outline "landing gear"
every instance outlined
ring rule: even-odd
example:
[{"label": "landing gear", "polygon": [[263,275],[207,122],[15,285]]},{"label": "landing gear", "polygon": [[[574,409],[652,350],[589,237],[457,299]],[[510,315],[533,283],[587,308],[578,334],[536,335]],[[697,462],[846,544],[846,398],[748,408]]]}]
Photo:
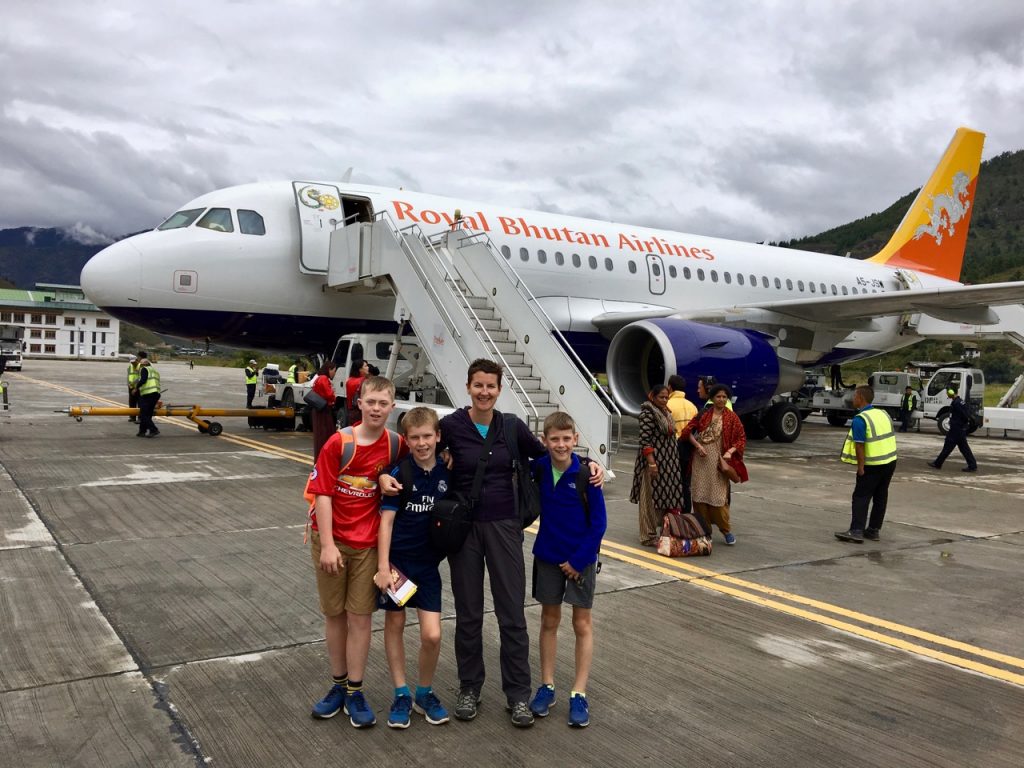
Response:
[{"label": "landing gear", "polygon": [[783,443],[791,443],[795,441],[801,432],[802,422],[800,411],[795,405],[788,403],[778,403],[770,407],[762,419],[762,423],[772,441]]},{"label": "landing gear", "polygon": [[838,427],[844,427],[850,417],[844,412],[830,410],[826,412],[826,419],[831,426]]}]

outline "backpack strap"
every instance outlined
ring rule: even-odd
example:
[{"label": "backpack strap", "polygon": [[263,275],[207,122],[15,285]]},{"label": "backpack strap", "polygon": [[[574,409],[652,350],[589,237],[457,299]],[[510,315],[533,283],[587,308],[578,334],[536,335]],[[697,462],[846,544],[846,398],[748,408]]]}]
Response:
[{"label": "backpack strap", "polygon": [[354,456],[356,449],[356,442],[353,429],[352,427],[345,427],[339,431],[342,445],[342,449],[339,468],[339,475],[350,464]]},{"label": "backpack strap", "polygon": [[588,496],[588,490],[591,474],[590,466],[591,460],[585,457],[579,457],[579,468],[576,482],[576,486],[579,499],[584,511],[588,528],[591,524],[591,513]]},{"label": "backpack strap", "polygon": [[404,511],[411,497],[414,480],[414,475],[412,465],[412,459],[407,457],[399,463],[399,470],[398,479],[402,486],[398,499],[398,512],[400,513]]},{"label": "backpack strap", "polygon": [[400,450],[401,438],[399,434],[389,429],[386,429],[389,440],[389,463],[392,463],[398,455]]},{"label": "backpack strap", "polygon": [[511,459],[513,463],[521,463],[518,441],[518,432],[517,417],[511,413],[502,413],[502,418],[506,445]]}]

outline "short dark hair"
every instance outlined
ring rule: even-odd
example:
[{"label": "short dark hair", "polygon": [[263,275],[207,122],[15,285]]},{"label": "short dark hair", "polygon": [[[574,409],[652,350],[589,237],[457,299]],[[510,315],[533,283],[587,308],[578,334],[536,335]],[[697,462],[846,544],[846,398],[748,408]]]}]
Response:
[{"label": "short dark hair", "polygon": [[730,387],[722,382],[718,384],[715,384],[708,389],[708,396],[713,399],[717,393],[724,392],[731,401],[732,395],[732,391]]},{"label": "short dark hair", "polygon": [[664,390],[668,389],[668,384],[659,384],[652,387],[649,391],[647,396],[648,400],[653,402],[654,398]]},{"label": "short dark hair", "polygon": [[855,390],[855,395],[859,395],[867,404],[872,404],[874,399],[875,394],[872,387],[865,385],[860,385]]},{"label": "short dark hair", "polygon": [[140,359],[144,359],[148,358],[148,354],[145,350],[140,350],[136,353],[136,357]]},{"label": "short dark hair", "polygon": [[576,431],[575,422],[569,414],[563,411],[556,411],[546,416],[543,426],[543,434],[546,436],[550,431],[557,430],[571,430],[574,434]]},{"label": "short dark hair", "polygon": [[323,363],[317,372],[318,375],[329,376],[331,369],[336,369],[336,365],[333,361],[329,360]]},{"label": "short dark hair", "polygon": [[675,374],[668,377],[668,386],[674,391],[684,391],[686,386],[686,382],[685,378],[677,374]]},{"label": "short dark hair", "polygon": [[478,358],[470,364],[467,375],[467,385],[471,382],[473,377],[476,373],[493,374],[497,376],[497,382],[499,387],[502,385],[503,366],[492,360],[484,358]]}]

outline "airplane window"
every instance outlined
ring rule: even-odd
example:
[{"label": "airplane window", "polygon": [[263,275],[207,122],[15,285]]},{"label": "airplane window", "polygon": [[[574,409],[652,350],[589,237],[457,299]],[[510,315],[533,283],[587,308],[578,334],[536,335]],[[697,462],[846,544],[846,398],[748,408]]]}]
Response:
[{"label": "airplane window", "polygon": [[613,261],[609,258],[606,257],[604,260],[604,264],[607,271],[613,271]]},{"label": "airplane window", "polygon": [[573,266],[579,268],[581,265],[581,259],[579,255],[574,253],[571,258],[572,260]]},{"label": "airplane window", "polygon": [[812,282],[808,284],[811,293],[816,293],[816,286],[817,285]]},{"label": "airplane window", "polygon": [[677,277],[677,270],[675,266],[674,265],[670,265],[668,269],[670,277],[675,278]]},{"label": "airplane window", "polygon": [[506,260],[510,260],[511,256],[510,248],[506,245],[502,245],[500,249],[502,254]]},{"label": "airplane window", "polygon": [[781,280],[777,277],[775,278],[774,279],[774,285],[776,289],[781,289]]},{"label": "airplane window", "polygon": [[560,252],[556,252],[554,253],[556,265],[560,266],[564,265],[564,255]]},{"label": "airplane window", "polygon": [[197,222],[196,226],[206,228],[214,231],[225,232],[233,232],[234,230],[230,210],[226,208],[212,208]]},{"label": "airplane window", "polygon": [[691,275],[692,275],[691,271],[689,267],[684,267],[683,270],[683,274],[684,278],[688,280],[691,279]]},{"label": "airplane window", "polygon": [[801,293],[802,292],[806,289],[802,280],[799,280],[797,284],[798,285],[798,289]]},{"label": "airplane window", "polygon": [[791,279],[786,279],[786,284],[787,290],[792,291],[793,289],[793,284]]},{"label": "airplane window", "polygon": [[660,266],[656,263],[652,263],[650,266],[651,271],[654,277],[661,277],[661,270]]},{"label": "airplane window", "polygon": [[537,258],[539,263],[544,264],[547,262],[547,256],[546,251],[542,250],[538,250],[537,254]]},{"label": "airplane window", "polygon": [[756,287],[757,285],[757,279],[755,275],[751,274],[749,277],[749,282],[752,287]]},{"label": "airplane window", "polygon": [[264,219],[258,212],[244,209],[239,209],[237,212],[239,226],[239,230],[242,234],[261,235],[266,235]]},{"label": "airplane window", "polygon": [[696,271],[697,277],[699,281],[704,281],[705,277],[705,274],[703,270],[698,268]]},{"label": "airplane window", "polygon": [[828,294],[827,293],[827,289],[825,284],[824,283],[820,283],[820,290],[822,295]]},{"label": "airplane window", "polygon": [[717,283],[718,281],[718,274],[716,270],[710,270],[710,277],[712,282]]},{"label": "airplane window", "polygon": [[853,295],[857,295],[859,292],[857,287],[853,287],[852,290]]},{"label": "airplane window", "polygon": [[762,286],[766,289],[770,287],[769,280],[767,276],[762,276]]},{"label": "airplane window", "polygon": [[523,262],[527,262],[529,258],[529,251],[525,248],[520,248],[520,257]]},{"label": "airplane window", "polygon": [[838,293],[837,288],[835,284],[831,284],[831,289],[832,295],[837,295]]},{"label": "airplane window", "polygon": [[159,230],[168,230],[190,226],[203,211],[205,209],[199,208],[180,211],[175,213],[156,228]]},{"label": "airplane window", "polygon": [[595,256],[591,255],[588,258],[588,264],[591,269],[597,269],[598,264]]},{"label": "airplane window", "polygon": [[636,263],[633,261],[631,259],[628,263],[628,269],[630,273],[631,274],[635,274],[637,271]]},{"label": "airplane window", "polygon": [[745,281],[744,275],[742,273],[738,273],[737,276],[737,282],[740,286],[744,285]]},{"label": "airplane window", "polygon": [[726,284],[731,284],[732,280],[731,276],[729,272],[724,272],[726,273],[723,273],[724,280]]},{"label": "airplane window", "polygon": [[842,286],[842,294],[845,295],[843,296],[848,295],[848,290],[846,286]]}]

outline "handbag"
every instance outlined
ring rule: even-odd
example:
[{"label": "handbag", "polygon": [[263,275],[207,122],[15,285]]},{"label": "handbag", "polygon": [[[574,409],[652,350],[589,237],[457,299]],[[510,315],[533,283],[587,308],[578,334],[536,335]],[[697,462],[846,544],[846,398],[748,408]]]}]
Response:
[{"label": "handbag", "polygon": [[327,402],[325,398],[318,393],[311,389],[305,393],[303,397],[304,402],[313,408],[317,411],[323,411],[327,406]]},{"label": "handbag", "polygon": [[657,553],[670,557],[699,556],[711,555],[712,549],[710,530],[699,516],[689,513],[668,512],[663,517],[663,527],[657,546]]},{"label": "handbag", "polygon": [[458,553],[464,544],[472,528],[473,511],[480,497],[485,469],[492,453],[491,449],[496,438],[497,429],[492,428],[488,430],[478,462],[470,495],[468,499],[461,492],[451,491],[442,499],[435,502],[431,514],[428,541],[438,553],[447,557]]},{"label": "handbag", "polygon": [[728,478],[727,479],[733,483],[741,483],[745,482],[750,478],[744,464],[740,458],[734,455],[731,459],[727,460],[723,457],[719,456],[719,471]]},{"label": "handbag", "polygon": [[513,414],[503,414],[503,425],[506,436],[506,443],[512,462],[514,503],[523,529],[527,528],[537,520],[541,511],[540,493],[539,486],[535,483],[527,463],[523,462],[520,457],[517,436],[517,417]]}]

